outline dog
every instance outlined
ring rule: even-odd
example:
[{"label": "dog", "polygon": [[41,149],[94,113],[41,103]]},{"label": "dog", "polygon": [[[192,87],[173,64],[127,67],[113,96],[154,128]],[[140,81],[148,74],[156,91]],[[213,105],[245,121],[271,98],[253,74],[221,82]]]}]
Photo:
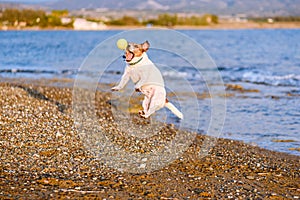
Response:
[{"label": "dog", "polygon": [[140,44],[129,42],[124,52],[123,58],[124,58],[127,64],[125,71],[118,85],[111,88],[112,91],[118,91],[122,89],[127,83],[131,79],[135,85],[135,90],[142,93],[144,95],[144,99],[142,103],[143,110],[139,111],[140,117],[147,118],[161,108],[166,107],[172,111],[178,118],[183,119],[183,114],[171,103],[167,100],[166,96],[166,92],[162,75],[158,68],[155,65],[148,57],[147,52],[150,46],[149,42],[145,41],[144,43]]}]

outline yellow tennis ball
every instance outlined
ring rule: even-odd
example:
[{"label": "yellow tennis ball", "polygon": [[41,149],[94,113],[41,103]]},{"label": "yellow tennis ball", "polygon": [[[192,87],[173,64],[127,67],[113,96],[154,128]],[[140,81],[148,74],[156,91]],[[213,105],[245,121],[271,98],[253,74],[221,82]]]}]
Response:
[{"label": "yellow tennis ball", "polygon": [[128,44],[127,40],[123,39],[119,39],[117,42],[117,47],[122,50],[125,50]]}]

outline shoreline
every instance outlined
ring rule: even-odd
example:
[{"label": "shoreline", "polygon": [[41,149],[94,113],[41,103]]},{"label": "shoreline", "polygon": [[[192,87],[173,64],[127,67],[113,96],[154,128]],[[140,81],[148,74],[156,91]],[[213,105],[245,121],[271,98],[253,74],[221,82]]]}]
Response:
[{"label": "shoreline", "polygon": [[[75,78],[56,78],[52,77],[48,78],[43,77],[39,78],[14,78],[2,77],[0,80],[0,84],[5,84],[5,83],[9,84],[26,85],[30,85],[34,87],[45,87],[64,88],[73,89]],[[238,84],[233,84],[225,83],[224,86],[226,89],[226,94],[228,98],[234,98],[249,92],[252,93],[257,93],[260,91],[257,89],[246,89],[242,86]],[[282,151],[274,151],[280,153],[285,153],[289,155],[294,155],[299,157],[298,152],[300,152],[300,147],[290,147]],[[113,85],[113,83],[103,83],[97,87],[97,91],[103,92],[106,91],[110,91],[110,89]],[[245,143],[253,146],[257,146],[264,149],[271,150],[270,148],[262,147],[255,143],[251,144],[237,138],[227,137],[224,135],[219,138],[241,141]],[[271,141],[274,143],[284,143],[295,142],[294,140],[290,140],[286,139],[278,140],[275,139]],[[209,94],[202,93],[198,95],[198,98],[203,99],[210,98]],[[138,112],[138,108],[139,102],[136,102],[137,105],[133,108],[129,109],[133,112],[135,111]],[[269,96],[265,96],[261,98],[270,98]],[[287,96],[291,96],[294,94],[287,94]],[[276,96],[271,98],[281,98]],[[243,96],[242,98],[247,98],[247,96]],[[171,95],[173,94],[168,94]]]},{"label": "shoreline", "polygon": [[221,22],[221,23],[203,26],[183,26],[185,25],[179,26],[168,27],[162,26],[154,26],[149,28],[145,26],[109,26],[108,25],[106,29],[92,30],[93,29],[87,30],[76,30],[72,28],[55,27],[51,28],[29,27],[21,28],[13,27],[9,27],[5,30],[1,27],[0,26],[0,31],[100,31],[121,30],[129,30],[145,28],[146,29],[163,29],[186,30],[241,30],[246,29],[244,30],[253,29],[300,29],[300,22],[278,22],[270,23],[262,22],[264,23],[252,22],[239,23],[235,22]]},{"label": "shoreline", "polygon": [[[97,158],[88,152],[79,136],[78,130],[74,126],[72,116],[72,88],[46,86],[40,83],[16,83],[0,82],[0,121],[1,125],[0,140],[1,163],[0,168],[0,197],[7,198],[41,199],[76,198],[147,199],[181,199],[185,198],[196,199],[200,198],[209,199],[233,198],[240,199],[250,198],[254,199],[273,198],[282,199],[300,198],[299,168],[300,164],[299,156],[276,152],[249,145],[239,141],[219,138],[207,156],[201,158],[197,156],[205,136],[198,135],[190,147],[178,159],[163,167],[147,173],[135,174],[120,171],[106,166]],[[98,92],[96,106],[102,124],[106,124],[107,128],[114,130],[107,136],[131,152],[151,152],[154,143],[141,143],[127,138],[125,133],[116,131],[111,120],[110,106],[107,102],[109,95]],[[152,142],[172,139],[174,135],[174,127],[167,125],[159,138],[154,138]],[[134,123],[146,123],[133,117]]]}]

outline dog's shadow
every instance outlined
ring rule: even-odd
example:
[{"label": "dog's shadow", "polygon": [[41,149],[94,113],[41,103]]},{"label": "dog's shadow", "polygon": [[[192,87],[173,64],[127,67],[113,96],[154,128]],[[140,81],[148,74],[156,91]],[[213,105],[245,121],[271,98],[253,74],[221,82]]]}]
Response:
[{"label": "dog's shadow", "polygon": [[137,110],[133,109],[137,112],[134,112],[128,108],[128,103],[127,105],[123,107],[118,100],[114,101],[115,100],[108,100],[106,103],[110,105],[116,126],[123,132],[127,133],[127,134],[137,138],[144,138],[153,136],[160,132],[163,127],[163,123],[162,123],[155,119],[155,114],[148,118],[143,118],[139,115]]},{"label": "dog's shadow", "polygon": [[38,91],[38,90],[23,86],[24,85],[16,85],[15,87],[22,89],[28,93],[28,95],[34,98],[41,100],[47,101],[53,104],[55,104],[60,112],[64,113],[65,111],[65,110],[69,107],[65,105],[60,103],[61,102],[56,101],[45,96],[45,95]]}]

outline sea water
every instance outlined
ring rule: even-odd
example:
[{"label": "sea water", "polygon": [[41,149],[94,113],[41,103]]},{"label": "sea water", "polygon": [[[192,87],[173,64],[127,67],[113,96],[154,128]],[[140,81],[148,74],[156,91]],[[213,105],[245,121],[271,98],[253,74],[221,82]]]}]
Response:
[{"label": "sea water", "polygon": [[[226,85],[242,86],[245,90],[228,88],[226,100],[226,116],[221,137],[239,140],[268,149],[300,155],[299,151],[291,150],[300,146],[300,29],[272,29],[268,30],[185,30],[181,32],[202,45],[217,65],[217,69]],[[122,31],[2,31],[0,35],[0,78],[27,78],[31,79],[42,78],[68,78],[75,79],[79,69],[84,60],[94,48],[106,39]],[[179,78],[184,78],[196,87],[200,96],[198,104],[201,108],[201,116],[199,122],[199,133],[205,134],[210,120],[210,100],[205,83],[201,75],[191,66],[184,62],[179,61],[174,55],[149,48],[149,57],[155,62],[167,61],[168,67],[160,67],[167,85]],[[120,57],[111,64],[101,79],[102,83],[116,83],[120,78],[125,66],[120,50]],[[175,92],[182,95],[185,99],[189,99],[189,94],[184,93],[186,88],[178,86]],[[170,117],[171,123],[178,123],[177,119]],[[171,66],[176,67],[176,71],[169,70]],[[289,142],[275,142],[279,140],[289,140]]]}]

